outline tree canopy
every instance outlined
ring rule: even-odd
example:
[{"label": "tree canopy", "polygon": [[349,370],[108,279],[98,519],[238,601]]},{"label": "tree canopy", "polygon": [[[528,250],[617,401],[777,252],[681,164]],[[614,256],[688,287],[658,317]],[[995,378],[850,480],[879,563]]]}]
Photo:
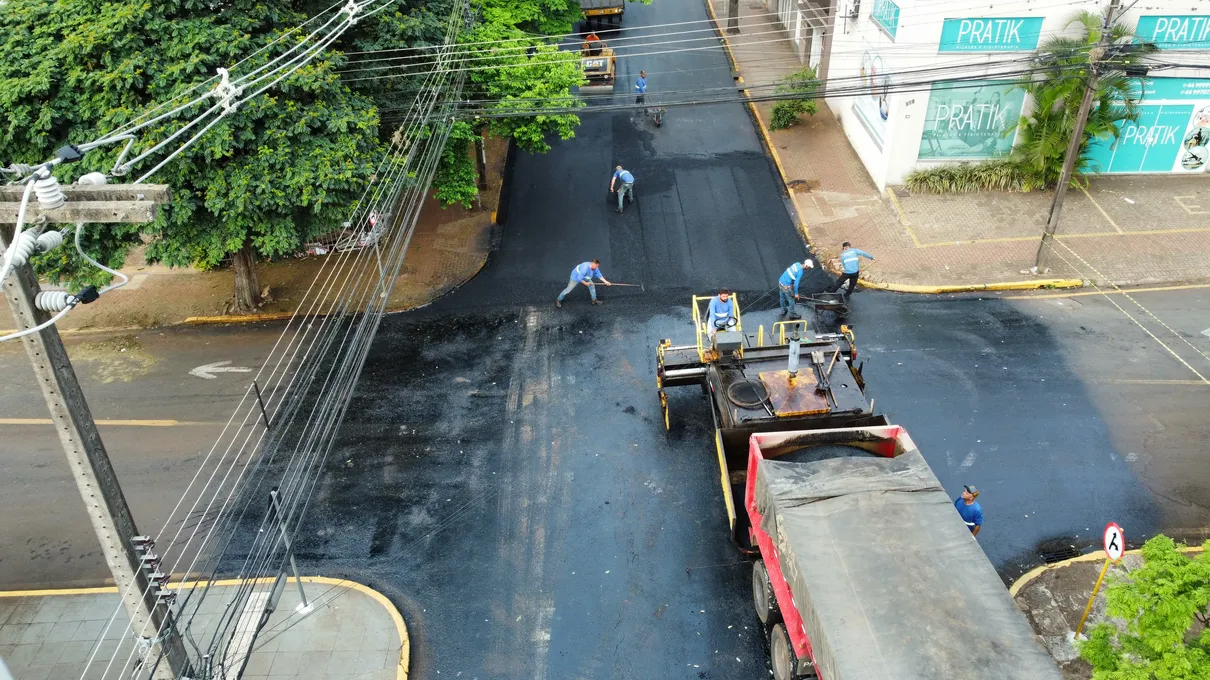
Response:
[{"label": "tree canopy", "polygon": [[[92,140],[213,76],[217,68],[234,64],[307,19],[285,0],[232,0],[219,12],[196,0],[166,0],[102,3],[85,0],[11,0],[0,14],[0,47],[6,55],[0,62],[0,158],[7,162],[41,162],[60,145]],[[176,266],[216,267],[234,254],[272,258],[293,252],[309,237],[332,229],[373,171],[372,163],[380,156],[379,121],[373,102],[343,85],[333,72],[341,57],[323,54],[269,92],[240,106],[153,178],[173,187],[173,202],[146,231],[152,237],[148,257]],[[112,266],[120,263],[128,246],[138,241],[137,229],[107,226],[87,229],[85,247]],[[55,171],[63,182],[85,172],[110,170],[121,145],[89,152],[81,162]],[[70,258],[56,251],[53,261],[42,261],[42,273],[79,279],[96,277],[91,268],[76,268]],[[135,148],[136,153],[167,137],[185,118],[173,118],[145,131]],[[271,56],[263,51],[242,65],[253,69]],[[154,157],[132,172],[149,170],[159,158]],[[247,308],[255,299],[236,300]]]},{"label": "tree canopy", "polygon": [[1163,535],[1147,540],[1142,549],[1143,565],[1123,578],[1111,582],[1106,593],[1107,614],[1125,623],[1123,629],[1110,622],[1103,622],[1090,631],[1087,641],[1079,645],[1080,655],[1092,665],[1094,680],[1200,680],[1210,677],[1210,542],[1206,542],[1201,553],[1191,557],[1181,552],[1173,540]]}]

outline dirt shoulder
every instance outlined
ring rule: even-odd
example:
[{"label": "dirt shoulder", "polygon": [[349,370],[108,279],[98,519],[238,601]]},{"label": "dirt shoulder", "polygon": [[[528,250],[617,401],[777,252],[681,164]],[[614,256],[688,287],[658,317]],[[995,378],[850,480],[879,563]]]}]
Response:
[{"label": "dirt shoulder", "polygon": [[[455,206],[444,209],[430,196],[423,207],[407,255],[388,302],[388,312],[404,311],[422,306],[455,289],[479,272],[490,252],[493,216],[499,199],[507,151],[507,141],[492,138],[486,144],[489,185],[473,210]],[[122,271],[132,278],[129,284],[110,293],[97,303],[78,307],[57,325],[63,331],[141,328],[181,324],[197,317],[227,316],[233,293],[232,273],[228,270],[204,272],[188,268],[173,268],[147,264],[140,249],[131,253]],[[326,276],[338,254],[292,258],[257,266],[261,287],[268,287],[269,297],[257,313],[268,315],[289,315],[297,309],[317,276]],[[0,328],[14,328],[11,317],[4,312]]]}]

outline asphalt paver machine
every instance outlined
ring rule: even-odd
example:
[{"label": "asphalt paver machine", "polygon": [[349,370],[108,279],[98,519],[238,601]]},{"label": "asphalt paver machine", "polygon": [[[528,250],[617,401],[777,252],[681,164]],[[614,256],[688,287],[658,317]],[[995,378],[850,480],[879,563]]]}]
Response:
[{"label": "asphalt paver machine", "polygon": [[743,552],[756,555],[757,549],[751,542],[747,515],[736,512],[735,498],[744,498],[749,436],[761,432],[887,425],[886,418],[873,413],[873,403],[866,398],[854,333],[844,324],[835,333],[820,328],[819,316],[813,312],[803,319],[776,322],[766,329],[762,324],[752,333],[742,326],[739,295],[733,295],[734,317],[718,322],[721,327],[712,334],[706,312],[711,296],[692,297],[692,317],[696,340],[694,344],[674,345],[670,339],[661,340],[657,348],[657,387],[666,427],[671,428],[672,418],[667,389],[682,386],[698,386],[711,405],[722,487],[734,540]]}]

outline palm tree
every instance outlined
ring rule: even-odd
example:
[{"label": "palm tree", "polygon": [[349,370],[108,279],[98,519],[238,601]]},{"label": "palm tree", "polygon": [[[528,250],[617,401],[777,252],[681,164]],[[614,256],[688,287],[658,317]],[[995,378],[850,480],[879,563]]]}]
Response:
[{"label": "palm tree", "polygon": [[[1028,178],[1026,190],[1046,188],[1057,183],[1091,69],[1093,52],[1101,38],[1104,15],[1081,10],[1069,20],[1067,27],[1080,25],[1083,34],[1078,37],[1053,37],[1039,48],[1035,61],[1037,72],[1022,78],[1020,85],[1033,102],[1032,111],[1021,118],[1018,143],[1013,153]],[[1080,170],[1098,170],[1088,167],[1088,153],[1091,140],[1115,140],[1120,136],[1122,123],[1137,121],[1140,113],[1139,101],[1142,94],[1141,78],[1126,73],[1137,73],[1142,57],[1157,50],[1154,44],[1139,41],[1130,28],[1115,22],[1110,27],[1109,45],[1100,68],[1092,107],[1085,128],[1074,180],[1080,180]]]}]

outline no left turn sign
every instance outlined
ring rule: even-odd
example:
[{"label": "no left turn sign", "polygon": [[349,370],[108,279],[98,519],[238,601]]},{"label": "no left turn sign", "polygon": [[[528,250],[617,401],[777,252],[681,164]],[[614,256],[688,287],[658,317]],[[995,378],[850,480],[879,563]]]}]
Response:
[{"label": "no left turn sign", "polygon": [[1124,533],[1121,527],[1115,523],[1110,522],[1106,527],[1104,534],[1104,550],[1109,560],[1116,561],[1122,557],[1125,551]]}]

